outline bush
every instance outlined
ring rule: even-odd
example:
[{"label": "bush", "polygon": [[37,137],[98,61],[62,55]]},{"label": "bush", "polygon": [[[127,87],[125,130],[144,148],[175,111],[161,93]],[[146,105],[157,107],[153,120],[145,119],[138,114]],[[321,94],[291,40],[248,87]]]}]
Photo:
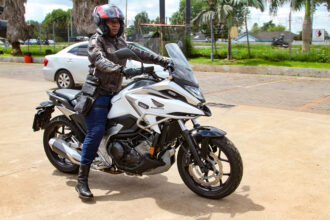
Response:
[{"label": "bush", "polygon": [[52,50],[50,49],[46,49],[45,52],[46,55],[52,54]]},{"label": "bush", "polygon": [[[328,62],[329,58],[329,48],[326,46],[312,45],[310,52],[306,53],[301,52],[302,45],[293,45],[291,58],[290,60],[289,49],[287,48],[280,48],[274,47],[273,49],[270,45],[250,44],[251,54],[251,59],[262,59],[270,61],[275,61],[277,62],[289,60],[295,61],[316,62],[324,63]],[[248,52],[247,45],[243,44],[233,44],[232,49],[233,59],[240,60],[244,59],[248,59]],[[211,47],[194,47],[192,50],[191,58],[201,57],[205,57],[209,58],[211,55]],[[217,46],[216,54],[214,50],[214,57],[217,59],[225,59],[227,56],[227,44]]]}]

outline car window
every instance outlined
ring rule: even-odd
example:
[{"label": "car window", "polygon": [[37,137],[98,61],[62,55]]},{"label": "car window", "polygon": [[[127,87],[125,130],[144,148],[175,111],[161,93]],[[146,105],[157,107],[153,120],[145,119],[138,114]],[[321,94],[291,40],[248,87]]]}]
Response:
[{"label": "car window", "polygon": [[88,56],[87,50],[87,46],[89,45],[86,44],[84,45],[79,46],[78,51],[77,49],[77,54],[75,55],[82,56]]},{"label": "car window", "polygon": [[78,56],[88,56],[87,50],[87,46],[89,45],[85,44],[83,45],[82,45],[75,47],[68,51],[68,53],[71,53]]},{"label": "car window", "polygon": [[78,50],[78,47],[76,47],[72,48],[72,49],[68,51],[68,53],[75,54],[75,56]]}]

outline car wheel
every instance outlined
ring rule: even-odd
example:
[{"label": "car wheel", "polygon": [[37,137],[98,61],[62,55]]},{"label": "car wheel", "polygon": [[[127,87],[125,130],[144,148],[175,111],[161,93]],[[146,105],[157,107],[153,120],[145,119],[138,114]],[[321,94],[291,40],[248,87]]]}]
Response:
[{"label": "car wheel", "polygon": [[58,87],[64,89],[70,89],[74,88],[74,81],[72,76],[70,72],[66,70],[60,70],[56,75],[56,82]]}]

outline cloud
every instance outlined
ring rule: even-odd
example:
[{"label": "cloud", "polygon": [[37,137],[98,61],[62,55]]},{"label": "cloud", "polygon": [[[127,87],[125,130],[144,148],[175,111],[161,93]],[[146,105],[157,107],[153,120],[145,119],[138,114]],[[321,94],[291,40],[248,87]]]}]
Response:
[{"label": "cloud", "polygon": [[[259,10],[252,8],[250,10],[250,14],[248,20],[248,26],[250,30],[254,23],[258,23],[259,26],[262,26],[266,22],[273,20],[274,23],[278,25],[279,24],[285,26],[288,31],[289,29],[289,16],[290,8],[288,3],[279,9],[276,16],[271,16],[267,8],[263,13]],[[316,12],[314,13],[313,24],[313,29],[325,29],[330,34],[329,15],[326,5],[322,5],[316,8]],[[304,7],[299,11],[292,11],[292,23],[291,28],[293,33],[297,33],[302,31],[302,27],[304,18],[305,11]]]},{"label": "cloud", "polygon": [[42,0],[28,0],[25,7],[25,20],[35,20],[39,22],[42,22],[47,14],[51,12],[51,11],[55,9],[60,9],[67,10],[71,8],[72,8],[72,2],[68,0],[50,0],[46,1]]},{"label": "cloud", "polygon": [[[47,13],[59,8],[66,10],[72,7],[72,1],[68,0],[27,0],[25,19],[28,20],[36,20],[42,23]],[[276,24],[280,24],[289,29],[289,5],[287,4],[278,10],[278,12],[276,16],[269,15],[268,5],[264,13],[259,11],[259,10],[251,8],[251,12],[249,16],[248,23],[250,29],[255,22],[261,27],[265,22],[272,20]],[[150,19],[154,19],[159,16],[159,1],[128,0],[128,24],[130,25],[134,23],[134,19],[136,14],[143,11],[147,12]],[[313,29],[327,29],[325,30],[330,33],[329,14],[325,5],[320,5],[317,9],[314,15]],[[292,12],[292,32],[297,33],[302,30],[302,26],[304,17],[304,8],[299,11]],[[165,7],[166,17],[171,17],[174,12],[178,10],[180,0],[166,0],[165,3],[166,3]],[[115,4],[122,9],[123,13],[126,13],[126,0],[110,0],[111,4]]]},{"label": "cloud", "polygon": [[[152,1],[132,0],[128,0],[128,23],[129,25],[133,24],[135,17],[136,14],[140,12],[145,11],[147,12],[150,19],[154,19],[159,16],[159,1]],[[179,2],[181,1],[175,0],[166,0],[165,3],[165,9],[166,17],[171,17],[173,13],[177,11],[179,7]],[[111,4],[114,4],[120,8],[125,14],[126,6],[126,1],[124,0],[110,0]]]}]

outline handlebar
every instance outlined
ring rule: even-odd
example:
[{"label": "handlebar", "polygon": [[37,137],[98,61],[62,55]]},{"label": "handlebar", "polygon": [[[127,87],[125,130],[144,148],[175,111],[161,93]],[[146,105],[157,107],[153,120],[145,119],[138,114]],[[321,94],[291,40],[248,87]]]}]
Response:
[{"label": "handlebar", "polygon": [[149,66],[151,67],[144,67],[143,69],[141,68],[137,68],[137,70],[143,74],[150,74],[154,73],[154,66]]}]

